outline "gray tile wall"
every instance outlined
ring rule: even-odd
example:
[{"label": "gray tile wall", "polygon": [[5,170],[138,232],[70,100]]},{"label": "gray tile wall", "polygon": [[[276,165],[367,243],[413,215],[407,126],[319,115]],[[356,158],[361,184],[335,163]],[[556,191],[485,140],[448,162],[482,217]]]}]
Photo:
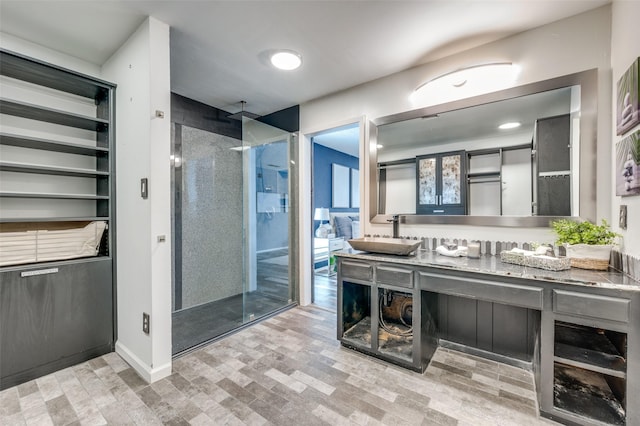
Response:
[{"label": "gray tile wall", "polygon": [[182,309],[242,293],[242,266],[243,254],[242,247],[243,195],[242,152],[229,149],[241,145],[241,140],[185,126],[182,127]]}]

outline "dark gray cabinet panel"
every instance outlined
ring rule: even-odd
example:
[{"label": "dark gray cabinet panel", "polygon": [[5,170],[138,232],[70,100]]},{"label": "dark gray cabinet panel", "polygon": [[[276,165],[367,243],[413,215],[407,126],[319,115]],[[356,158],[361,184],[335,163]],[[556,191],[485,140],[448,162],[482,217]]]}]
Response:
[{"label": "dark gray cabinet panel", "polygon": [[364,262],[350,261],[344,261],[340,263],[340,274],[345,277],[360,280],[369,281],[373,281],[373,265]]},{"label": "dark gray cabinet panel", "polygon": [[569,115],[562,115],[538,120],[536,126],[538,161],[538,170],[540,173],[570,170],[570,119]]},{"label": "dark gray cabinet panel", "polygon": [[571,161],[570,134],[571,130],[569,114],[539,119],[536,123],[536,136],[534,142],[535,162],[536,178],[536,214],[548,216],[571,216]]},{"label": "dark gray cabinet panel", "polygon": [[553,290],[553,304],[555,312],[589,317],[606,319],[625,323],[629,321],[629,312],[630,300],[599,295],[594,295],[561,290]]},{"label": "dark gray cabinet panel", "polygon": [[543,289],[529,286],[496,282],[481,279],[469,278],[433,273],[426,273],[420,272],[420,289],[453,295],[474,298],[502,303],[534,309],[542,309],[543,305]]},{"label": "dark gray cabinet panel", "polygon": [[408,288],[413,288],[413,277],[414,275],[412,270],[388,266],[376,266],[376,280],[378,283],[387,284]]},{"label": "dark gray cabinet panel", "polygon": [[[50,264],[29,269],[10,270],[1,272],[0,300],[0,371],[3,388],[55,370],[65,365],[65,358],[70,365],[78,361],[76,355],[91,353],[95,355],[113,350],[112,259],[101,258],[96,260],[73,263]],[[57,272],[28,276],[21,276],[24,272],[57,269]]]},{"label": "dark gray cabinet panel", "polygon": [[536,330],[539,326],[539,312],[530,309],[468,298],[439,294],[439,334],[442,339],[508,357],[529,362],[533,360],[535,341],[537,334]]}]

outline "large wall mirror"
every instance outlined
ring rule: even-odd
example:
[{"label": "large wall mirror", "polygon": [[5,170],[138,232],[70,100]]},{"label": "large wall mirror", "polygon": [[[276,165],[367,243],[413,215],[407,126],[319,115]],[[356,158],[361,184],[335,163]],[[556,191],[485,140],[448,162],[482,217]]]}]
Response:
[{"label": "large wall mirror", "polygon": [[[597,70],[590,70],[502,91],[376,119],[371,126],[369,168],[370,213],[372,223],[385,223],[395,215],[400,215],[402,223],[425,224],[455,224],[526,227],[547,227],[554,218],[569,216],[595,220],[597,97]],[[518,127],[498,128],[505,123],[519,123]]]}]

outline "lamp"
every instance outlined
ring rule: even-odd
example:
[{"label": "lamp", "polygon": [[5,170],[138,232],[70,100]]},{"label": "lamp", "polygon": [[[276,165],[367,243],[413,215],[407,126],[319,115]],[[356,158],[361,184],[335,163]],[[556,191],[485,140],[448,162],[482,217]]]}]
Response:
[{"label": "lamp", "polygon": [[329,208],[316,208],[314,214],[314,220],[320,221],[320,224],[316,230],[315,235],[319,238],[327,238],[327,237],[331,230],[329,223],[324,224],[323,221],[329,221],[330,219]]}]

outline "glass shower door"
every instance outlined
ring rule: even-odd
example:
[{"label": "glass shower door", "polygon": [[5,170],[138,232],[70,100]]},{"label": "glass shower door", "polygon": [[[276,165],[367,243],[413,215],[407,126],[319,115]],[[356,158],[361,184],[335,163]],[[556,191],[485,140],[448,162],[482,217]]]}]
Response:
[{"label": "glass shower door", "polygon": [[291,204],[291,179],[294,163],[290,160],[295,157],[295,136],[273,126],[245,117],[243,121],[244,225],[244,323],[277,311],[291,304],[295,297],[294,293],[295,271],[297,263],[295,251],[290,250],[295,232]]},{"label": "glass shower door", "polygon": [[297,156],[294,137],[287,132],[244,117],[242,123],[237,124],[237,138],[179,124],[174,124],[174,139],[172,157],[173,173],[173,290],[172,342],[174,356],[185,352],[243,326],[249,322],[284,308],[295,300],[294,285],[296,254],[290,250],[295,233],[290,197],[293,165],[290,159]]}]

